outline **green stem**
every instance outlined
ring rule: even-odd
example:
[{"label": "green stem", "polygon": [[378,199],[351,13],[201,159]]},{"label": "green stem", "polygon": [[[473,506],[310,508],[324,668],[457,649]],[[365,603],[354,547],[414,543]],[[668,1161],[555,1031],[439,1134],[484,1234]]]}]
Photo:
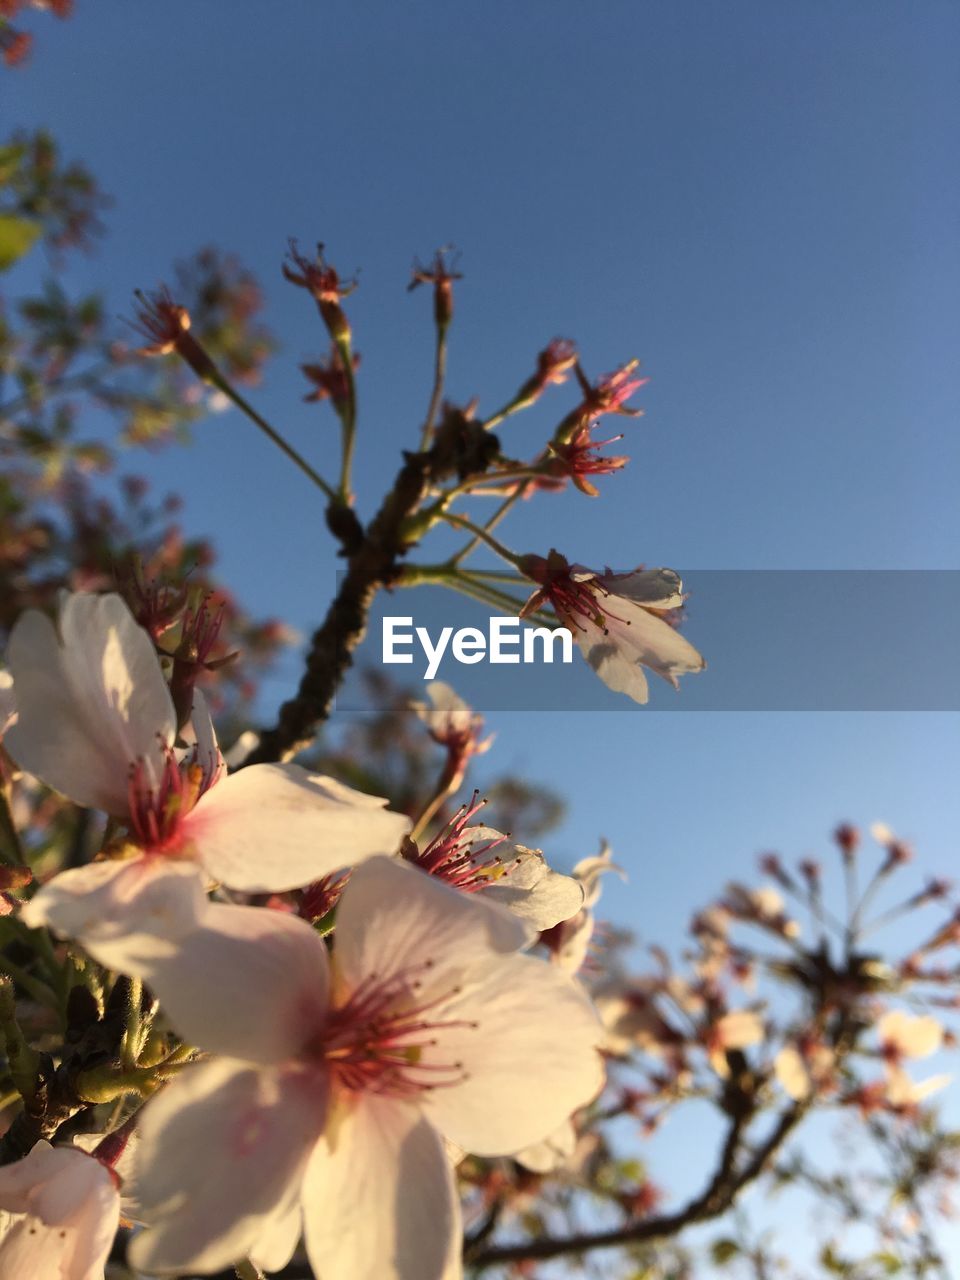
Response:
[{"label": "green stem", "polygon": [[[484,533],[489,533],[498,525],[527,490],[527,484],[520,484],[504,501],[488,520],[484,527]],[[452,557],[452,563],[458,565],[473,552],[483,538],[483,534],[479,532]]]},{"label": "green stem", "polygon": [[447,587],[491,607],[505,609],[511,613],[518,613],[524,602],[484,583],[474,581],[472,575],[446,563],[445,565],[407,566],[395,585],[402,587],[414,587],[422,585],[433,585]]},{"label": "green stem", "polygon": [[337,497],[343,505],[349,506],[351,502],[351,476],[356,434],[357,410],[356,386],[351,345],[349,336],[335,341],[347,384],[348,394],[344,412],[341,418],[342,430],[341,434],[342,446],[341,473]]},{"label": "green stem", "polygon": [[136,1067],[141,1048],[141,1006],[143,994],[143,983],[141,978],[131,976],[125,1027],[120,1053],[122,1065],[129,1070]]},{"label": "green stem", "polygon": [[[442,511],[441,518],[455,527],[461,528],[473,534],[474,538],[485,543],[492,550],[505,561],[521,571],[522,558],[510,551],[491,535],[490,530],[492,524],[488,521],[487,526],[482,527],[478,526],[463,516]],[[462,551],[454,560],[455,565],[459,562],[462,556]]]},{"label": "green stem", "polygon": [[222,375],[218,373],[210,376],[210,381],[239,409],[332,501],[337,499],[337,495],[333,489],[312,467],[249,403]]},{"label": "green stem", "polygon": [[425,453],[431,442],[442,396],[446,372],[447,350],[447,335],[448,325],[438,323],[436,345],[433,389],[420,441],[420,451]]}]

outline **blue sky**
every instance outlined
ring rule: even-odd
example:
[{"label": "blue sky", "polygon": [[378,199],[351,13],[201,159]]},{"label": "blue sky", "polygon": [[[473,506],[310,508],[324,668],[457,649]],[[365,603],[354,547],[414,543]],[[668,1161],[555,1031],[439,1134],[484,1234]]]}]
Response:
[{"label": "blue sky", "polygon": [[[48,125],[116,198],[104,246],[70,270],[75,287],[107,285],[115,311],[127,310],[130,290],[169,276],[171,261],[212,240],[238,252],[266,284],[270,320],[284,344],[256,401],[323,470],[334,472],[332,418],[302,401],[297,362],[322,350],[310,301],[278,277],[287,236],[323,241],[342,270],[363,269],[351,307],[361,367],[360,508],[369,512],[422,418],[429,389],[431,335],[428,298],[403,292],[412,258],[452,241],[464,252],[450,364],[450,395],[492,411],[529,372],[535,352],[556,334],[574,336],[591,375],[638,355],[651,380],[639,397],[647,416],[626,430],[634,462],[592,502],[574,493],[520,510],[507,540],[523,551],[559,547],[583,563],[677,565],[691,578],[697,569],[959,568],[960,504],[956,503],[960,252],[957,234],[960,11],[951,3],[738,3],[539,0],[523,5],[249,3],[171,0],[160,6],[81,2],[69,24],[37,20],[34,66],[3,81],[6,121]],[[798,855],[821,851],[835,821],[884,819],[917,845],[919,870],[952,870],[960,809],[957,714],[656,713],[492,714],[498,753],[485,766],[534,774],[569,797],[570,817],[552,845],[558,862],[573,861],[606,834],[631,872],[607,897],[610,913],[650,937],[673,939],[691,908],[771,846]],[[143,462],[160,483],[184,493],[189,528],[217,537],[225,573],[255,610],[284,616],[305,630],[322,615],[337,564],[308,485],[231,413],[204,425],[191,451],[173,450]],[[506,429],[507,446],[531,455],[573,394],[561,389],[549,407]],[[899,661],[928,661],[922,615]],[[280,699],[297,670],[291,661],[268,692]]]}]

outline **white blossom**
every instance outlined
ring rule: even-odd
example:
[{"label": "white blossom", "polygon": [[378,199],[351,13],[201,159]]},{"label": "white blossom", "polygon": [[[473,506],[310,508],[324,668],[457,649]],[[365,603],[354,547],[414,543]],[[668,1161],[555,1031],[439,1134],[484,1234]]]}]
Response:
[{"label": "white blossom", "polygon": [[312,1267],[323,1280],[436,1280],[457,1275],[458,1203],[445,1141],[481,1156],[512,1154],[543,1140],[596,1095],[602,1083],[598,1022],[584,995],[563,973],[519,951],[528,939],[523,923],[505,910],[484,905],[399,861],[377,858],[358,867],[339,903],[332,967],[323,941],[302,921],[270,910],[215,905],[175,958],[159,964],[150,981],[172,1023],[187,1040],[224,1057],[188,1070],[147,1105],[141,1129],[139,1196],[151,1229],[133,1242],[134,1265],[149,1271],[213,1271],[250,1252],[270,1239],[271,1265],[281,1267],[295,1245],[301,1222]]}]

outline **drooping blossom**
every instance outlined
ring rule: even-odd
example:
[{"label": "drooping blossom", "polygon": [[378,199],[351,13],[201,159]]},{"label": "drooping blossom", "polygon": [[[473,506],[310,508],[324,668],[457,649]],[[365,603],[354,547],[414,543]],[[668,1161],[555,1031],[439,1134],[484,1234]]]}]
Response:
[{"label": "drooping blossom", "polygon": [[642,668],[648,668],[677,688],[679,675],[701,671],[706,665],[702,655],[661,616],[681,607],[684,600],[681,579],[670,569],[638,570],[626,573],[598,572],[570,563],[555,550],[546,559],[530,555],[523,558],[523,572],[539,586],[520,611],[523,617],[549,604],[563,625],[571,632],[584,657],[603,682],[614,691],[624,693],[639,703],[647,703],[650,691]]},{"label": "drooping blossom", "polygon": [[356,868],[339,904],[332,966],[322,939],[305,923],[289,915],[253,908],[214,905],[175,957],[159,964],[149,980],[170,1020],[185,1039],[224,1057],[187,1070],[146,1106],[141,1126],[139,1202],[151,1229],[133,1242],[132,1261],[139,1269],[212,1272],[255,1249],[260,1264],[268,1240],[272,1268],[284,1266],[303,1227],[310,1263],[323,1280],[434,1280],[458,1274],[458,1202],[445,1142],[483,1157],[511,1154],[542,1140],[597,1094],[602,1082],[597,1019],[577,985],[548,965],[522,953],[527,931],[509,911],[488,907],[397,860],[379,858]]},{"label": "drooping blossom", "polygon": [[404,846],[403,856],[412,865],[463,892],[480,895],[483,902],[492,902],[507,908],[530,925],[535,933],[549,929],[579,912],[584,900],[584,890],[576,879],[553,871],[547,864],[542,852],[513,844],[507,836],[490,827],[469,824],[485,804],[475,793],[472,802],[463,806],[443,830],[421,850],[409,839]]},{"label": "drooping blossom", "polygon": [[612,848],[603,840],[599,853],[580,860],[573,868],[572,877],[581,883],[584,896],[582,909],[574,915],[542,933],[540,941],[547,949],[553,962],[563,970],[571,974],[577,973],[586,961],[595,926],[594,908],[600,896],[602,875],[613,870],[624,878],[623,870],[612,861]]},{"label": "drooping blossom", "polygon": [[124,829],[108,846],[106,859],[56,875],[24,908],[23,919],[32,927],[45,925],[76,939],[105,964],[128,971],[140,955],[175,944],[176,935],[194,926],[204,905],[203,876],[243,892],[277,892],[295,888],[375,854],[393,852],[410,824],[404,817],[385,811],[385,802],[290,764],[261,764],[227,777],[203,699],[197,699],[186,750],[176,745],[176,714],[152,641],[118,595],[63,594],[58,630],[44,614],[29,610],[15,623],[8,650],[19,718],[8,734],[8,748],[19,765],[77,804],[104,811]]},{"label": "drooping blossom", "polygon": [[484,721],[482,716],[476,712],[445,682],[433,680],[427,684],[426,691],[430,703],[412,702],[411,707],[423,722],[432,738],[447,750],[447,760],[439,785],[440,790],[455,791],[464,778],[468,766],[473,757],[484,753],[490,749],[494,739],[493,734],[483,738]]},{"label": "drooping blossom", "polygon": [[23,1159],[0,1168],[0,1275],[15,1280],[104,1280],[104,1268],[114,1240],[120,1216],[119,1184],[111,1169],[92,1156],[73,1148],[54,1147],[42,1140]]}]

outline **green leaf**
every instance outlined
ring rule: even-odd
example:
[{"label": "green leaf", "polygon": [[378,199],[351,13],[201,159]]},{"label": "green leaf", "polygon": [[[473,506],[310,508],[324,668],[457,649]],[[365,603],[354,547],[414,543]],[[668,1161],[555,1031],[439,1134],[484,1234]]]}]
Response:
[{"label": "green leaf", "polygon": [[0,271],[6,271],[30,250],[40,235],[41,227],[36,222],[6,214],[0,214]]}]

